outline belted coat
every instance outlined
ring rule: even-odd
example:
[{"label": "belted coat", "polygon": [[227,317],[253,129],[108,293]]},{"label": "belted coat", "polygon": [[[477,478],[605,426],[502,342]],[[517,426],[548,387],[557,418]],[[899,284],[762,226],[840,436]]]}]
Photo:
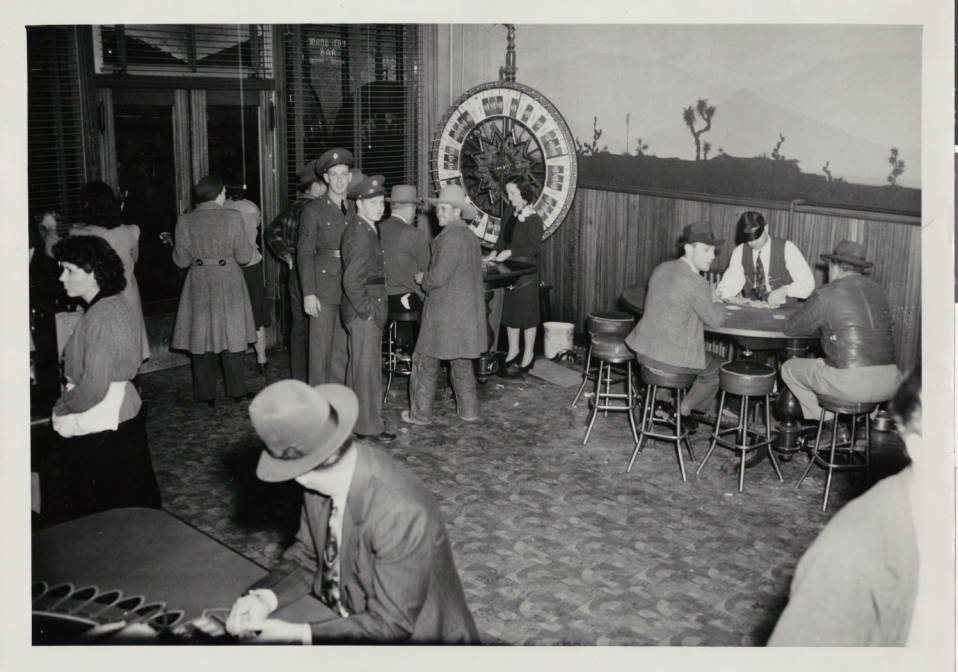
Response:
[{"label": "belted coat", "polygon": [[250,343],[256,340],[255,326],[248,292],[243,276],[241,266],[249,262],[253,254],[240,213],[211,201],[202,203],[179,219],[176,226],[173,260],[178,267],[189,269],[180,298],[171,344],[174,349],[186,350],[194,354],[229,352],[244,352]]},{"label": "belted coat", "polygon": [[482,257],[479,240],[465,222],[457,221],[446,226],[432,242],[430,269],[424,276],[421,285],[426,294],[416,351],[439,359],[475,358],[487,350],[487,326],[482,265]]}]

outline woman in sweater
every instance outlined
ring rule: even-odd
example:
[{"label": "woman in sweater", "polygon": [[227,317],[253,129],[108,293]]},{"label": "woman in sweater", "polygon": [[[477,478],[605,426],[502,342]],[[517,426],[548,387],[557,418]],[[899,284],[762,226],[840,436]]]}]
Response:
[{"label": "woman in sweater", "polygon": [[44,488],[44,515],[52,518],[75,517],[111,508],[129,506],[160,507],[160,495],[150,457],[139,393],[131,382],[140,364],[142,333],[133,308],[121,293],[126,283],[122,260],[105,240],[93,236],[68,237],[53,246],[53,254],[62,267],[60,279],[69,297],[80,299],[86,310],[65,345],[63,356],[65,389],[53,408],[52,425],[58,436],[50,489]]}]

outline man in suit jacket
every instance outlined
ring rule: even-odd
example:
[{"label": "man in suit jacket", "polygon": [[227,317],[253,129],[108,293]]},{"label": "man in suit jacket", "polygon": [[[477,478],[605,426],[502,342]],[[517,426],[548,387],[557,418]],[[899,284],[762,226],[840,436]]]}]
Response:
[{"label": "man in suit jacket", "polygon": [[438,198],[427,200],[435,205],[437,218],[442,230],[432,243],[432,259],[428,272],[417,276],[426,294],[419,337],[413,354],[410,384],[410,409],[401,413],[402,420],[411,424],[430,425],[438,377],[439,360],[450,360],[451,377],[459,417],[468,422],[479,421],[479,401],[472,361],[487,349],[487,336],[480,241],[462,218],[473,219],[476,215],[476,209],[467,202],[463,188],[454,184],[443,187]]},{"label": "man in suit jacket", "polygon": [[719,386],[719,371],[722,361],[716,354],[705,352],[703,324],[718,326],[725,322],[728,313],[722,303],[713,301],[707,281],[699,273],[708,270],[715,255],[715,247],[725,241],[715,238],[710,223],[697,222],[684,227],[682,239],[684,254],[681,258],[663,263],[654,269],[649,281],[643,316],[626,340],[627,345],[636,352],[638,362],[649,368],[670,373],[694,373],[697,379],[682,400],[680,414],[687,417],[692,410],[707,413]]},{"label": "man in suit jacket", "polygon": [[309,319],[308,370],[308,383],[315,385],[329,382],[344,383],[348,356],[346,332],[339,315],[339,307],[342,296],[342,274],[341,241],[348,217],[356,211],[346,197],[351,182],[353,157],[349,151],[341,148],[334,148],[322,154],[316,163],[316,172],[322,176],[329,188],[326,194],[312,200],[302,211],[296,258],[303,296],[303,308]]},{"label": "man in suit jacket", "polygon": [[[333,384],[310,387],[300,381],[282,380],[263,389],[249,406],[251,421],[265,446],[256,471],[260,479],[273,482],[295,479],[305,488],[300,527],[294,543],[286,550],[279,564],[233,604],[226,630],[253,643],[408,642],[424,644],[478,644],[478,631],[466,604],[442,517],[434,498],[417,478],[380,450],[351,440],[350,435],[358,413],[357,397],[346,387]],[[311,592],[330,608],[329,617],[312,623],[292,623],[268,617],[273,611]]]},{"label": "man in suit jacket", "polygon": [[[391,206],[391,216],[379,224],[379,229],[384,255],[386,286],[390,312],[420,312],[423,304],[424,292],[415,279],[416,274],[428,270],[430,256],[429,245],[425,235],[415,225],[414,220],[420,200],[417,196],[415,187],[408,185],[395,185],[388,200]],[[397,347],[410,350],[414,340],[414,322],[397,322]]]},{"label": "man in suit jacket", "polygon": [[382,414],[383,397],[382,386],[382,331],[386,324],[388,313],[384,272],[383,248],[380,243],[376,225],[384,213],[384,176],[365,177],[349,193],[356,201],[357,212],[349,218],[342,240],[344,300],[341,305],[342,320],[348,332],[350,357],[347,370],[346,383],[359,397],[359,416],[355,429],[356,437],[369,439],[388,444],[396,438],[395,434],[386,432]]}]

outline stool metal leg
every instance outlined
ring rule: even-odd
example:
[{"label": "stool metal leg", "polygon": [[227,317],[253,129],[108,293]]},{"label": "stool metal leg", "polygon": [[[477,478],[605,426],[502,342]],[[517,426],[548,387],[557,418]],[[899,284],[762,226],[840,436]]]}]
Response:
[{"label": "stool metal leg", "polygon": [[766,439],[767,441],[766,448],[768,455],[780,482],[784,481],[783,477],[775,452],[772,447],[770,407],[769,395],[767,393],[764,398],[765,410]]},{"label": "stool metal leg", "polygon": [[634,404],[634,394],[632,376],[632,366],[631,361],[626,362],[627,370],[626,382],[627,402],[628,408],[627,412],[634,441],[637,443],[639,438],[634,416],[633,412]]},{"label": "stool metal leg", "polygon": [[589,421],[586,433],[583,442],[584,446],[587,442],[597,417],[600,398],[601,388],[603,377],[603,368],[606,363],[600,360],[596,379],[595,392],[592,402],[592,407]]},{"label": "stool metal leg", "polygon": [[866,414],[865,419],[865,466],[866,476],[869,482],[873,482],[871,470],[870,449],[870,415]]},{"label": "stool metal leg", "polygon": [[834,470],[835,458],[835,454],[837,442],[838,419],[840,414],[833,411],[831,445],[827,469],[826,482],[822,506],[822,512],[826,512],[829,493]]},{"label": "stool metal leg", "polygon": [[696,475],[698,475],[710,458],[715,448],[720,427],[720,423],[724,408],[726,396],[726,391],[721,389],[720,399],[720,403],[718,407],[718,413],[715,426],[709,448],[703,460],[696,471]]},{"label": "stool metal leg", "polygon": [[812,467],[817,461],[818,449],[822,433],[826,410],[822,409],[816,435],[815,443],[809,452],[809,461],[799,480],[797,482],[794,487],[796,489],[800,487],[810,471]]},{"label": "stool metal leg", "polygon": [[578,401],[590,377],[591,361],[592,347],[590,343],[587,353],[587,356],[583,373],[583,379],[571,403],[571,408],[575,408]]},{"label": "stool metal leg", "polygon": [[654,385],[646,385],[646,395],[643,401],[643,410],[641,423],[642,431],[639,435],[632,455],[627,468],[627,473],[630,473],[632,467],[637,456],[640,451],[642,442],[645,437],[645,432],[648,427],[647,421],[650,415],[650,407],[654,402]]},{"label": "stool metal leg", "polygon": [[387,363],[386,367],[387,371],[387,379],[384,387],[383,402],[385,404],[387,399],[393,377],[393,373],[396,363],[394,357],[394,342],[396,330],[396,322],[391,320],[387,330]]},{"label": "stool metal leg", "polygon": [[747,422],[747,417],[746,412],[748,407],[747,402],[749,397],[743,394],[740,398],[739,424],[738,429],[739,443],[741,447],[739,450],[740,455],[739,476],[739,482],[738,489],[741,494],[744,489],[745,459],[747,452],[746,446],[748,441]]},{"label": "stool metal leg", "polygon": [[[675,438],[676,452],[680,468],[681,475],[683,482],[687,482],[684,460],[682,455],[681,442],[683,438],[681,419],[681,408],[682,390],[676,387],[676,395],[675,416],[676,420],[675,427]],[[687,435],[685,437],[687,444],[688,442]]]}]

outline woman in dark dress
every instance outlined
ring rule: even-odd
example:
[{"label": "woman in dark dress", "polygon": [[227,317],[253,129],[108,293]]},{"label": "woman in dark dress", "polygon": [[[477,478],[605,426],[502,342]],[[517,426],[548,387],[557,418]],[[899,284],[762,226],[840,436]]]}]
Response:
[{"label": "woman in dark dress", "polygon": [[[534,346],[537,328],[540,320],[539,305],[539,277],[538,270],[532,274],[520,277],[512,287],[507,289],[504,296],[501,323],[506,326],[508,348],[505,364],[507,376],[519,376],[532,369],[534,362]],[[537,196],[529,183],[521,177],[511,177],[506,180],[505,191],[509,204],[503,214],[503,227],[490,259],[499,262],[512,259],[537,264],[542,241],[543,229],[542,219],[532,206]],[[520,358],[520,330],[522,334],[523,347]]]}]

